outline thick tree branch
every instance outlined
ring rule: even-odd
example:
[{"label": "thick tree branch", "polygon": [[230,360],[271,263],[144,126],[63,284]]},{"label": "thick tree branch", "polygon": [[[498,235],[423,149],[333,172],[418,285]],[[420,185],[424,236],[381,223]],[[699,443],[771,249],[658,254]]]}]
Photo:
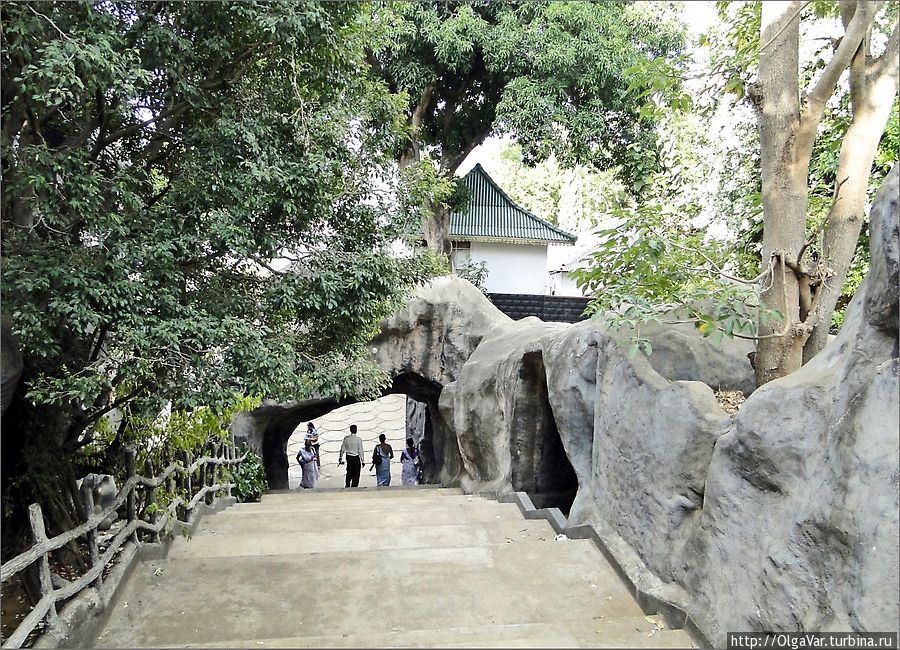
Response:
[{"label": "thick tree branch", "polygon": [[821,115],[821,111],[832,94],[842,73],[850,64],[853,57],[866,35],[876,14],[883,4],[882,0],[875,2],[864,2],[854,3],[855,10],[836,51],[824,70],[818,82],[805,94],[813,114],[819,114],[815,121],[817,125]]},{"label": "thick tree branch", "polygon": [[449,161],[444,171],[451,173],[455,172],[472,150],[482,143],[490,134],[492,130],[492,125],[490,125],[475,135],[463,149],[455,157],[451,156],[444,158]]},{"label": "thick tree branch", "polygon": [[429,82],[426,86],[419,101],[415,107],[410,118],[410,126],[414,129],[418,130],[420,128],[425,115],[433,101],[436,89],[436,82]]},{"label": "thick tree branch", "polygon": [[159,121],[167,119],[180,114],[186,111],[190,105],[187,101],[183,101],[176,104],[170,108],[162,111],[156,116],[142,122],[129,125],[110,134],[100,142],[99,148],[101,149],[121,139],[132,136],[147,127]]},{"label": "thick tree branch", "polygon": [[867,76],[872,83],[892,68],[896,69],[900,55],[900,22],[897,22],[887,42],[885,51],[874,61],[869,66],[867,70]]},{"label": "thick tree branch", "polygon": [[95,144],[90,155],[91,159],[96,159],[99,155],[102,149],[101,143],[105,136],[106,125],[105,98],[101,88],[97,87],[95,91],[96,123],[99,130]]}]

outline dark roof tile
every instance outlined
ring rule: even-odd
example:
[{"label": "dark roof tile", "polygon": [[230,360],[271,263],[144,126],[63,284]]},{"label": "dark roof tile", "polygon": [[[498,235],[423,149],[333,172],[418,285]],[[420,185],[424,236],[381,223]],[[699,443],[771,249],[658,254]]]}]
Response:
[{"label": "dark roof tile", "polygon": [[518,206],[490,177],[480,164],[476,164],[474,168],[463,178],[463,182],[470,191],[470,200],[465,212],[450,212],[450,235],[453,239],[500,240],[511,240],[537,243],[542,242],[566,245],[573,245],[577,238]]}]

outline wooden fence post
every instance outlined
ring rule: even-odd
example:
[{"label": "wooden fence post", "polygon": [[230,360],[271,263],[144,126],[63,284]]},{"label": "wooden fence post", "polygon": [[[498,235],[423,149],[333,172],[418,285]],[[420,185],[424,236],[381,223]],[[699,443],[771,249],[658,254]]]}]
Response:
[{"label": "wooden fence post", "polygon": [[[205,462],[198,467],[199,476],[199,480],[198,493],[206,487],[206,480],[207,466]],[[199,458],[203,458],[206,454],[206,444],[204,443],[199,452]],[[201,500],[205,503],[205,497]]]},{"label": "wooden fence post", "polygon": [[[175,499],[175,489],[176,483],[175,478],[177,471],[168,475],[166,482],[166,489],[170,499]],[[170,448],[167,445],[165,452],[166,461],[164,466],[168,467],[173,462],[174,458]],[[177,506],[172,513],[177,520]]]},{"label": "wooden fence post", "polygon": [[[234,477],[234,469],[233,465],[229,464],[225,466],[228,471],[228,485],[226,490],[227,497],[232,498],[232,489],[231,484]],[[228,460],[232,460],[234,456],[233,453],[233,447],[226,441],[224,448],[225,450],[225,458]]]},{"label": "wooden fence post", "polygon": [[[136,520],[135,494],[136,488],[137,487],[133,485],[127,496],[127,522],[129,525]],[[126,482],[135,476],[135,450],[130,447],[126,449]],[[131,534],[131,538],[135,543],[139,543],[138,532],[136,528]]]},{"label": "wooden fence post", "polygon": [[[29,506],[29,516],[33,535],[34,545],[40,545],[47,541],[42,512],[40,504],[36,503]],[[39,581],[41,594],[42,598],[48,594],[52,594],[53,590],[48,554],[44,553],[39,561]],[[55,602],[51,602],[47,614],[47,621],[49,626],[54,628],[58,626],[58,615]]]},{"label": "wooden fence post", "polygon": [[[82,504],[83,502],[85,520],[88,521],[94,516],[94,506],[93,487],[85,478],[80,489]],[[92,528],[86,535],[90,556],[91,568],[95,567],[99,562],[100,557],[96,529]],[[93,583],[93,586],[98,589],[102,588],[103,578],[102,572]]]},{"label": "wooden fence post", "polygon": [[[186,483],[187,501],[189,502],[193,499],[192,478],[192,473],[188,470],[185,476]],[[193,459],[192,453],[189,450],[185,452],[186,469],[188,469],[192,463]],[[186,506],[186,521],[190,521],[190,511],[188,511]]]},{"label": "wooden fence post", "polygon": [[[147,493],[145,502],[148,507],[153,504],[156,506],[149,518],[151,524],[156,525],[159,518],[159,505],[156,499],[156,488],[151,486],[146,486]],[[152,459],[148,458],[146,462],[148,478],[152,480],[156,477],[154,465]],[[158,543],[160,540],[160,534],[157,530],[150,533],[150,541]],[[162,465],[163,469],[166,466]]]},{"label": "wooden fence post", "polygon": [[[207,480],[205,486],[210,488],[215,484],[216,474],[216,464],[207,464],[206,476]],[[214,441],[210,441],[207,446],[208,450],[208,455],[212,458],[216,458],[216,450]],[[209,507],[214,501],[214,492],[211,490],[206,493],[204,500]]]}]

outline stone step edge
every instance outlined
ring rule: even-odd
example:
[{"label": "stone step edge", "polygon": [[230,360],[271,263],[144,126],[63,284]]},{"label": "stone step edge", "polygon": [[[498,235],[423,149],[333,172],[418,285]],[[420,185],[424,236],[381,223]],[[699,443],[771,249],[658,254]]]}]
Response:
[{"label": "stone step edge", "polygon": [[[463,494],[463,491],[459,487],[453,486],[446,486],[439,484],[423,484],[419,485],[372,486],[351,488],[341,487],[315,488],[308,493],[311,494],[346,493],[350,494],[364,492],[396,492],[419,491],[444,490],[448,493]],[[263,495],[291,495],[302,494],[295,489],[282,489],[278,490],[267,490]]]},{"label": "stone step edge", "polygon": [[[539,628],[552,628],[556,626],[565,626],[566,621],[560,622],[533,622],[435,628],[418,628],[377,632],[373,635],[356,633],[328,635],[316,634],[305,635],[299,634],[289,637],[266,637],[250,639],[236,639],[219,642],[212,642],[191,646],[200,648],[223,647],[239,648],[266,647],[320,647],[324,648],[345,647],[367,647],[363,645],[355,645],[349,644],[345,646],[327,645],[305,645],[293,642],[297,641],[310,642],[320,642],[335,639],[346,639],[350,641],[360,637],[383,637],[374,639],[380,642],[385,638],[396,637],[399,641],[425,634],[430,635],[452,633],[468,635],[484,631],[488,634]],[[603,617],[601,625],[609,620],[617,624],[636,625],[646,623],[645,619],[633,617]],[[627,631],[615,628],[604,632],[609,635],[624,636],[633,634],[635,638],[644,638],[647,634],[643,631]],[[653,634],[668,637],[680,635],[684,632],[663,627]],[[381,645],[370,643],[368,647],[423,647],[416,645]],[[186,647],[181,645],[163,645],[158,648],[175,648]],[[499,641],[514,641],[521,637],[512,637],[505,639],[495,639]],[[282,641],[290,641],[292,645],[276,645]],[[483,646],[487,647],[502,647],[500,646]],[[466,642],[473,641],[470,637]]]},{"label": "stone step edge", "polygon": [[[448,551],[452,552],[469,550],[474,551],[485,548],[484,546],[432,546],[416,546],[338,551],[293,551],[289,553],[244,555],[208,555],[200,556],[184,554],[177,550],[163,558],[153,559],[159,562],[173,563],[180,562],[201,562],[205,560],[216,560],[240,558],[246,559],[259,558],[288,558],[304,556],[314,556],[323,560],[336,559],[348,556],[356,556],[364,554],[382,554],[394,552],[437,551]],[[553,540],[513,540],[514,547],[533,547],[553,543]],[[565,543],[590,544],[590,539],[570,539]],[[504,541],[489,544],[488,548],[505,548],[508,543]],[[643,610],[645,615],[649,613]]]},{"label": "stone step edge", "polygon": [[684,630],[698,647],[707,648],[713,647],[689,613],[692,609],[688,593],[678,585],[664,583],[650,570],[633,549],[612,530],[605,530],[601,524],[569,526],[567,519],[558,508],[536,508],[528,494],[522,491],[482,490],[463,485],[463,492],[491,499],[495,499],[500,503],[516,503],[525,519],[546,519],[558,534],[563,534],[573,540],[584,539],[592,541],[605,557],[616,574],[620,578],[645,614],[661,616],[670,630]]}]

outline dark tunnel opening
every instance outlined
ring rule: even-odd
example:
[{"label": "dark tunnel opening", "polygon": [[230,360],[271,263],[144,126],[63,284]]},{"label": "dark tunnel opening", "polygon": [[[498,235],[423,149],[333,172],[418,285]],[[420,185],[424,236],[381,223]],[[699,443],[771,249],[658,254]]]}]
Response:
[{"label": "dark tunnel opening", "polygon": [[[443,470],[448,467],[451,471],[460,465],[458,450],[455,444],[446,434],[446,428],[438,410],[438,402],[443,386],[414,373],[402,373],[394,378],[391,386],[384,394],[402,394],[407,396],[407,437],[412,437],[420,450],[423,483],[440,483]],[[266,419],[259,444],[269,490],[284,490],[289,488],[289,460],[287,454],[287,444],[293,432],[301,423],[314,420],[335,410],[359,402],[354,399],[337,400],[330,398],[299,402],[291,406],[282,405],[257,409],[256,414]],[[414,422],[420,423],[417,427],[409,427]]]},{"label": "dark tunnel opening", "polygon": [[578,489],[578,480],[564,447],[558,431],[550,402],[542,353],[538,351],[524,355],[516,387],[516,395],[512,426],[512,482],[514,490],[526,492],[537,508],[556,507],[568,516]]}]

